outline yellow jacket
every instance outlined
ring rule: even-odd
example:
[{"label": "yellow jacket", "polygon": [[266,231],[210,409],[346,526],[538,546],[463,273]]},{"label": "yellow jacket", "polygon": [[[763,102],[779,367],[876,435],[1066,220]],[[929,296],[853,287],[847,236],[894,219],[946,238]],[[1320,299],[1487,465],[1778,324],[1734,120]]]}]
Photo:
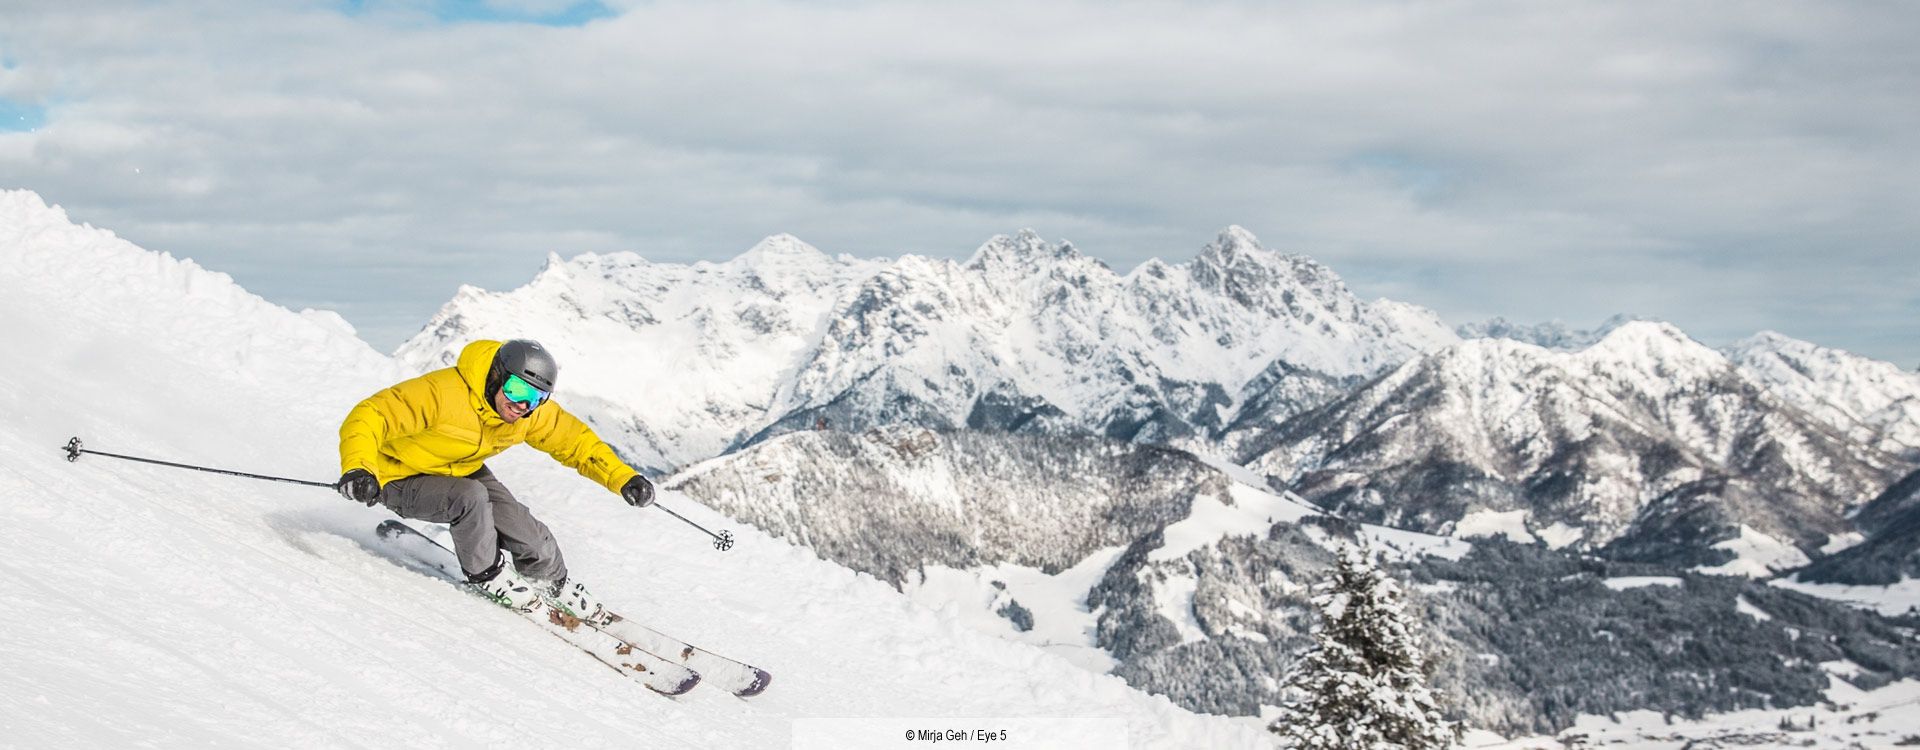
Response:
[{"label": "yellow jacket", "polygon": [[616,493],[638,472],[627,464],[586,425],[550,400],[510,426],[502,420],[487,399],[484,386],[500,341],[477,340],[464,347],[455,367],[433,371],[375,393],[353,408],[339,430],[342,474],[357,468],[371,472],[381,484],[420,474],[464,476],[479,470],[486,460],[523,441]]}]

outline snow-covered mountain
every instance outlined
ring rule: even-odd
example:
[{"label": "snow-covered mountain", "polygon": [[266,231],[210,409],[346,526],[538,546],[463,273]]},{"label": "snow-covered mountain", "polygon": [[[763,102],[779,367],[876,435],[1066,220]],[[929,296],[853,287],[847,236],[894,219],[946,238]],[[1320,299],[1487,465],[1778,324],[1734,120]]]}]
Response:
[{"label": "snow-covered mountain", "polygon": [[1861,445],[1778,397],[1723,356],[1667,324],[1629,321],[1586,349],[1562,353],[1507,339],[1475,339],[1414,360],[1326,407],[1242,443],[1246,465],[1282,481],[1307,498],[1351,517],[1439,533],[1500,534],[1562,546],[1603,547],[1630,558],[1712,566],[1732,563],[1748,574],[1796,566],[1835,535],[1853,530],[1845,514],[1910,468],[1897,458]]},{"label": "snow-covered mountain", "polygon": [[1334,273],[1307,258],[1265,251],[1251,234],[1234,226],[1185,266],[1152,261],[1123,277],[1066,243],[1051,246],[1030,232],[992,239],[964,264],[909,258],[863,285],[827,326],[822,344],[776,400],[777,428],[802,427],[821,415],[852,430],[901,420],[925,426],[1003,429],[1056,426],[1127,439],[1164,442],[1216,430],[1233,416],[1243,389],[1276,360],[1333,377],[1371,374],[1452,338],[1432,314],[1391,303],[1368,304],[1355,299]]},{"label": "snow-covered mountain", "polygon": [[[1196,715],[1030,646],[981,635],[875,581],[748,528],[734,528],[740,543],[725,554],[663,512],[638,511],[533,451],[513,451],[489,463],[559,536],[574,571],[608,601],[661,628],[761,663],[776,674],[775,688],[750,702],[699,690],[675,700],[657,696],[513,615],[387,557],[371,530],[387,513],[345,501],[329,491],[85,456],[71,464],[57,448],[76,433],[97,449],[326,481],[338,474],[335,426],[355,401],[411,372],[366,347],[334,315],[279,309],[195,264],[144,251],[100,230],[74,225],[31,193],[0,192],[0,301],[8,343],[33,349],[32,367],[0,367],[0,599],[0,720],[6,743],[27,747],[168,746],[218,747],[451,746],[783,747],[795,741],[800,719],[873,718],[1091,717],[1117,721],[1135,747],[1263,747],[1266,733],[1253,721]],[[665,491],[659,501],[711,529],[733,524],[682,495]]]},{"label": "snow-covered mountain", "polygon": [[1740,341],[1727,350],[1728,357],[1750,378],[1765,385],[1770,393],[1806,413],[1829,424],[1851,440],[1920,462],[1920,373],[1907,372],[1890,363],[1860,357],[1841,350],[1824,347],[1768,331]]},{"label": "snow-covered mountain", "polygon": [[464,288],[397,357],[420,368],[442,364],[473,336],[526,336],[547,341],[568,365],[561,391],[589,408],[590,421],[638,462],[662,472],[793,431],[824,425],[850,432],[886,424],[1057,435],[1101,435],[1234,457],[1313,498],[1370,519],[1462,534],[1500,533],[1614,551],[1636,559],[1694,559],[1702,568],[1731,563],[1749,573],[1793,566],[1851,528],[1844,515],[1914,464],[1920,435],[1920,375],[1768,333],[1716,353],[1668,325],[1616,316],[1592,331],[1494,323],[1463,327],[1464,344],[1426,311],[1389,301],[1361,302],[1328,269],[1304,257],[1274,253],[1234,226],[1183,266],[1152,261],[1122,276],[1067,243],[1050,244],[1031,232],[993,238],[963,263],[908,256],[892,261],[830,257],[789,236],[775,236],[727,263],[655,264],[630,254],[555,259],[527,286],[503,294]]},{"label": "snow-covered mountain", "polygon": [[[1764,385],[1773,396],[1840,430],[1850,439],[1920,462],[1920,373],[1905,371],[1894,365],[1796,339],[1771,331],[1764,331],[1721,350],[1749,378]],[[1591,330],[1574,329],[1559,321],[1530,325],[1512,323],[1502,318],[1456,327],[1456,333],[1463,339],[1498,338],[1516,340],[1557,351],[1574,352],[1590,348],[1619,327],[1645,318],[1617,314]]]},{"label": "snow-covered mountain", "polygon": [[1800,581],[1869,586],[1897,585],[1912,579],[1920,579],[1920,469],[1892,486],[1859,510],[1854,519],[1863,532],[1860,540],[1815,561],[1794,575]]},{"label": "snow-covered mountain", "polygon": [[1358,517],[1436,532],[1500,533],[1654,559],[1757,573],[1799,565],[1852,527],[1844,515],[1914,465],[1920,433],[1920,375],[1768,333],[1717,353],[1666,324],[1617,316],[1591,331],[1495,322],[1462,328],[1464,343],[1426,311],[1389,301],[1361,302],[1331,271],[1309,259],[1265,250],[1248,232],[1233,226],[1186,265],[1152,261],[1122,276],[1067,243],[1050,244],[1031,232],[993,238],[963,264],[909,255],[893,262],[834,258],[783,235],[726,264],[657,265],[628,254],[556,259],[528,286],[504,294],[465,289],[398,356],[419,366],[443,363],[474,336],[530,336],[549,342],[571,366],[562,391],[595,407],[593,424],[644,464],[663,471],[818,424],[855,432],[877,425],[1111,437],[1231,456],[1320,502]]},{"label": "snow-covered mountain", "polygon": [[[744,521],[811,548],[822,557],[886,579],[923,603],[962,612],[982,632],[1048,649],[1095,672],[1121,674],[1131,683],[1197,710],[1250,716],[1279,701],[1276,681],[1305,637],[1306,588],[1330,562],[1334,537],[1318,529],[1298,531],[1293,524],[1322,514],[1305,503],[1236,480],[1230,467],[1213,466],[1186,452],[1109,438],[936,430],[893,426],[856,433],[829,431],[792,433],[689,468],[665,484]],[[1272,535],[1275,566],[1225,587],[1193,566],[1189,556],[1231,566],[1254,564],[1244,551]],[[1388,530],[1369,530],[1407,554],[1450,546],[1449,554],[1463,554],[1468,545]]]},{"label": "snow-covered mountain", "polygon": [[789,235],[775,235],[728,263],[655,264],[629,253],[579,256],[564,262],[555,256],[528,285],[501,294],[463,286],[423,330],[394,353],[397,359],[419,369],[449,366],[463,345],[477,337],[534,338],[554,352],[563,366],[560,393],[583,405],[593,427],[622,447],[635,462],[659,469],[718,454],[741,437],[763,427],[774,394],[818,340],[820,330],[851,287],[886,264],[827,255]]},{"label": "snow-covered mountain", "polygon": [[[1269,492],[1258,476],[1175,450],[1099,438],[934,430],[894,426],[856,434],[834,431],[793,433],[687,469],[666,485],[833,560],[893,582],[919,601],[954,614],[983,633],[1035,645],[1198,711],[1236,715],[1266,714],[1278,703],[1277,685],[1312,627],[1307,587],[1325,576],[1336,548],[1362,538],[1401,562],[1440,654],[1435,687],[1475,725],[1509,732],[1558,731],[1585,714],[1650,709],[1686,715],[1759,706],[1809,705],[1820,700],[1830,680],[1820,663],[1857,659],[1877,666],[1852,675],[1863,685],[1920,671],[1920,654],[1897,655],[1906,637],[1873,615],[1746,580],[1677,575],[1671,568],[1606,562],[1505,542],[1467,542],[1342,521],[1293,497]],[[1796,629],[1853,633],[1843,646],[1794,637]]]},{"label": "snow-covered mountain", "polygon": [[1179,451],[1092,437],[1059,437],[972,432],[938,432],[920,427],[888,426],[861,433],[830,431],[790,433],[734,455],[690,467],[666,484],[773,534],[807,544],[832,559],[897,585],[922,576],[929,565],[961,569],[1009,562],[1055,575],[1102,549],[1121,547],[1186,515],[1195,494],[1226,492],[1226,476]]},{"label": "snow-covered mountain", "polygon": [[[821,421],[848,430],[899,422],[931,427],[1097,434],[1142,441],[1175,441],[1216,432],[1232,421],[1273,423],[1336,395],[1339,386],[1456,340],[1432,313],[1400,303],[1358,301],[1333,272],[1309,259],[1265,250],[1249,232],[1233,226],[1186,265],[1152,261],[1123,276],[1066,243],[1050,244],[1031,232],[993,238],[964,263],[908,255],[892,262],[830,258],[790,237],[773,237],[740,258],[721,264],[653,264],[628,253],[554,261],[528,286],[504,294],[465,289],[395,355],[416,367],[443,362],[474,336],[523,336],[549,342],[567,368],[560,389],[621,416],[594,426],[624,436],[640,460],[660,468],[679,466]],[[1238,419],[1244,404],[1259,404],[1256,417]]]}]

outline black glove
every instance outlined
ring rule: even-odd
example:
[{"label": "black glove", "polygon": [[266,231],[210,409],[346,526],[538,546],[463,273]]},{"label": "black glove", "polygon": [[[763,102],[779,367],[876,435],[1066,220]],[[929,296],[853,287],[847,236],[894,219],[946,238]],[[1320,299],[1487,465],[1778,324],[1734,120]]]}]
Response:
[{"label": "black glove", "polygon": [[376,478],[369,472],[363,469],[353,469],[342,475],[335,488],[343,497],[370,506],[377,504],[381,488]]},{"label": "black glove", "polygon": [[655,492],[652,483],[643,476],[636,475],[625,484],[621,491],[621,495],[631,506],[643,508],[653,504]]}]

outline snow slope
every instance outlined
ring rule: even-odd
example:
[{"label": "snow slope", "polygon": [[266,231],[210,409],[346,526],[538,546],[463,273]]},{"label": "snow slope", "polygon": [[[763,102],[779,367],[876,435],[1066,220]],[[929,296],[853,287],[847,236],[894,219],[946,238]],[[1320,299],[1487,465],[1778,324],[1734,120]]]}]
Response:
[{"label": "snow slope", "polygon": [[1766,331],[1736,343],[1726,353],[1751,378],[1766,384],[1774,395],[1836,428],[1854,440],[1890,453],[1920,456],[1920,374],[1904,371],[1892,363],[1877,361]]},{"label": "snow slope", "polygon": [[23,745],[503,747],[562,742],[655,747],[781,747],[792,741],[796,720],[823,717],[1116,717],[1125,721],[1133,747],[1257,747],[1266,744],[1258,725],[1189,713],[1032,647],[991,637],[910,601],[877,580],[847,571],[666,493],[661,500],[708,527],[732,527],[741,543],[725,554],[665,514],[636,511],[527,449],[506,454],[493,466],[556,531],[577,574],[630,614],[714,648],[758,661],[778,676],[770,693],[749,702],[700,690],[676,700],[657,697],[511,615],[400,565],[379,552],[370,529],[386,515],[317,489],[87,457],[69,465],[57,447],[77,433],[93,448],[327,481],[337,474],[334,428],[351,403],[403,374],[329,313],[291,313],[244,292],[225,276],[132,246],[100,230],[77,226],[29,192],[0,196],[0,305],[9,351],[31,346],[36,358],[0,371],[0,600],[0,738]]}]

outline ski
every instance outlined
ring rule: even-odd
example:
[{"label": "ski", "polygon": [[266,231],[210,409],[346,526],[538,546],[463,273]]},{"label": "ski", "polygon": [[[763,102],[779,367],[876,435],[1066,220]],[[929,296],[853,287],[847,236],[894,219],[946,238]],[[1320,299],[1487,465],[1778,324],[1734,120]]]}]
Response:
[{"label": "ski", "polygon": [[[770,684],[772,677],[766,670],[698,647],[608,610],[602,617],[591,620],[580,620],[560,615],[566,626],[576,628],[583,624],[653,655],[681,665],[700,674],[705,684],[722,688],[742,698],[760,695]],[[458,579],[458,565],[444,544],[397,520],[390,519],[382,524],[382,536],[393,535],[420,549],[414,555],[420,559],[437,561],[441,574]]]},{"label": "ski", "polygon": [[773,676],[762,669],[697,647],[609,611],[602,621],[588,624],[620,640],[674,661],[700,673],[708,684],[723,688],[742,698],[755,696],[765,691]]},{"label": "ski", "polygon": [[[659,656],[591,626],[543,603],[532,611],[521,614],[562,640],[580,649],[617,672],[635,679],[651,690],[669,696],[684,694],[701,682],[702,675],[694,669],[678,661]],[[463,581],[457,561],[447,548],[404,523],[390,519],[381,523],[376,531],[380,539],[405,555],[425,571],[456,583]]]}]

